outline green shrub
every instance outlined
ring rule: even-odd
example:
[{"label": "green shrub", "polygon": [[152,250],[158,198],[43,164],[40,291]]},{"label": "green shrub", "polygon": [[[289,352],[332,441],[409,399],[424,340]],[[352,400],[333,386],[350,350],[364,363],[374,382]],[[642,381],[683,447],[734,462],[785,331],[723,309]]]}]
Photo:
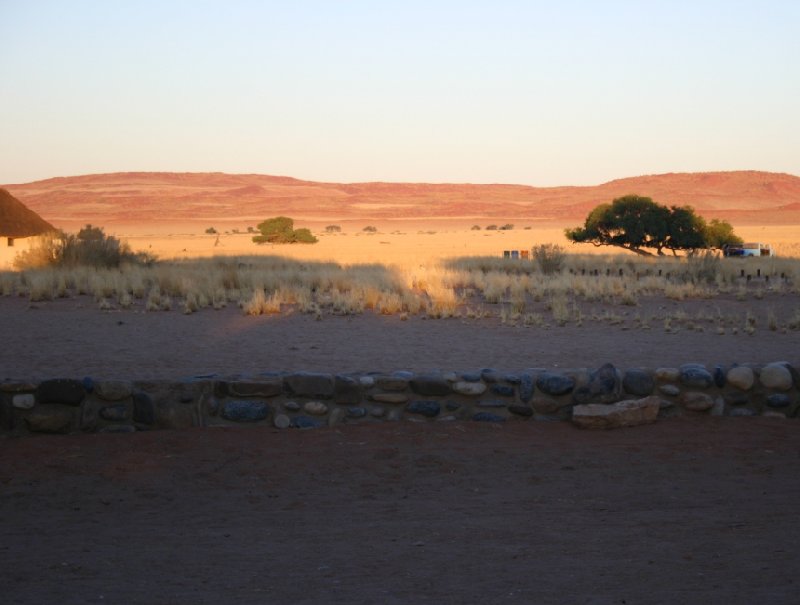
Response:
[{"label": "green shrub", "polygon": [[293,219],[283,216],[279,216],[265,220],[257,226],[261,234],[253,237],[252,241],[259,244],[268,243],[315,243],[319,240],[311,234],[310,230],[304,228],[296,230],[293,227]]},{"label": "green shrub", "polygon": [[546,275],[550,275],[561,271],[564,265],[566,258],[566,254],[564,250],[560,245],[554,244],[542,244],[533,247],[531,250],[531,256],[541,272]]}]

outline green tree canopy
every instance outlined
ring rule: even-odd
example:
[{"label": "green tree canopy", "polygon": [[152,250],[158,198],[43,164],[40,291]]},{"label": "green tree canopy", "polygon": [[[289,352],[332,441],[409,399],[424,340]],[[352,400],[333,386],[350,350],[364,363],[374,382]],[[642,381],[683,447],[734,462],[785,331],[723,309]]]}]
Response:
[{"label": "green tree canopy", "polygon": [[742,241],[733,232],[733,228],[725,221],[713,220],[710,225],[689,206],[677,207],[668,207],[655,203],[651,198],[634,195],[627,195],[597,206],[588,214],[583,226],[565,230],[566,238],[575,243],[590,243],[596,246],[616,246],[644,255],[651,255],[650,249],[661,255],[665,249],[675,254],[679,251],[691,252],[706,248],[720,248],[724,245]]},{"label": "green tree canopy", "polygon": [[253,236],[252,241],[259,244],[268,243],[315,243],[318,241],[308,229],[304,228],[295,230],[293,219],[283,216],[278,216],[264,221],[257,225],[260,235]]}]

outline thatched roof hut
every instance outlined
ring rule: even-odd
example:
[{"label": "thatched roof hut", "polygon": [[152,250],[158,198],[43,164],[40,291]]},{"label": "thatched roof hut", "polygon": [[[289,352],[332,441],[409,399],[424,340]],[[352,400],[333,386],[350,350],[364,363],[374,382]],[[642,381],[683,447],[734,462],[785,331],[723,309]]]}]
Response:
[{"label": "thatched roof hut", "polygon": [[0,188],[0,237],[15,238],[23,238],[38,235],[52,231],[57,231],[55,227],[43,219],[36,213],[28,208],[6,190]]}]

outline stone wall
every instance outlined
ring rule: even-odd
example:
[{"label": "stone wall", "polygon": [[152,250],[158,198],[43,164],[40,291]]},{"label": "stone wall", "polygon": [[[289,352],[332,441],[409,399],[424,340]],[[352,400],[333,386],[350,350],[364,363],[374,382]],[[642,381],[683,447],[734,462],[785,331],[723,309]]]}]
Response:
[{"label": "stone wall", "polygon": [[6,380],[0,383],[0,431],[8,434],[98,432],[131,432],[142,430],[216,426],[267,425],[282,429],[323,427],[337,424],[407,420],[433,422],[460,420],[484,422],[572,420],[581,426],[606,428],[655,421],[658,417],[707,415],[797,418],[800,411],[800,373],[789,363],[777,362],[764,365],[749,364],[711,368],[691,363],[677,368],[619,370],[609,363],[596,369],[557,370],[531,369],[517,374],[488,369],[475,372],[424,373],[401,372],[340,375],[320,373],[265,374],[247,378],[206,376],[182,381],[145,381],[54,379],[36,383]]}]

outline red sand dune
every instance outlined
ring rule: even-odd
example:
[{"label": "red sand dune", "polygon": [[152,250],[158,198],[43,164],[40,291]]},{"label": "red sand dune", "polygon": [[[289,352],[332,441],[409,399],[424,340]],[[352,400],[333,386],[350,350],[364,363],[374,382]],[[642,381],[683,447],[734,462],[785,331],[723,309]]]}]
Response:
[{"label": "red sand dune", "polygon": [[594,186],[533,187],[518,185],[486,184],[359,183],[347,184],[311,182],[292,178],[250,174],[196,173],[117,173],[54,178],[31,183],[4,186],[30,208],[57,225],[91,222],[108,226],[162,222],[199,222],[212,220],[252,224],[265,217],[283,214],[305,221],[406,220],[462,219],[529,220],[579,224],[593,206],[630,193],[648,196],[665,205],[691,205],[706,218],[724,218],[736,224],[800,224],[800,177],[779,173],[742,171],[706,173],[675,173],[626,178]]}]

